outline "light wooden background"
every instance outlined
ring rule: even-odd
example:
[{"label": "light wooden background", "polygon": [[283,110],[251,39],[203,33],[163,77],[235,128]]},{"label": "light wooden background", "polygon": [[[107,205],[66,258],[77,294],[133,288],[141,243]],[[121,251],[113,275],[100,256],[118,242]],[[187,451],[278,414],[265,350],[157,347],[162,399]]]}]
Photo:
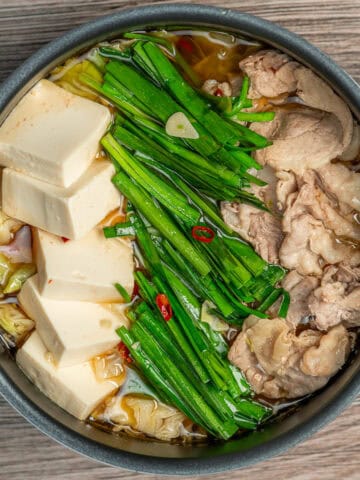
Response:
[{"label": "light wooden background", "polygon": [[[211,0],[196,2],[235,8],[245,12],[255,14],[276,22],[305,37],[330,55],[357,80],[360,81],[360,0],[228,0],[223,2]],[[0,399],[0,480],[106,480],[110,479],[135,480],[150,480],[158,477],[126,472],[98,464],[69,451],[46,437],[31,426]],[[215,480],[246,480],[360,480],[360,399],[355,403],[335,421],[309,440],[281,456],[245,470],[211,477]],[[145,4],[140,0],[0,0],[0,81],[33,52],[45,43],[79,24],[122,7]],[[160,0],[152,3],[165,3]]]}]

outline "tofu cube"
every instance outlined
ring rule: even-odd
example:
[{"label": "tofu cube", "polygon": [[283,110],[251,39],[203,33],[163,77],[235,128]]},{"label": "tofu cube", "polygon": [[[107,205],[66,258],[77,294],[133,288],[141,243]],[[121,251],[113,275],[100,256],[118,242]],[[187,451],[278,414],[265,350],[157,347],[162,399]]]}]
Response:
[{"label": "tofu cube", "polygon": [[47,348],[53,355],[55,363],[60,367],[70,366],[87,361],[96,355],[104,352],[116,346],[120,341],[114,329],[127,324],[126,317],[111,309],[111,305],[107,306],[89,302],[61,301],[48,299],[40,295],[37,285],[37,274],[25,282],[18,297],[19,302],[23,310],[36,323],[36,329]]},{"label": "tofu cube", "polygon": [[78,181],[67,189],[49,184],[8,168],[3,170],[2,183],[2,210],[9,216],[57,235],[72,239],[77,239],[86,235],[111,211],[120,206],[120,195],[110,180],[114,174],[114,167],[109,161],[95,161]]},{"label": "tofu cube", "polygon": [[96,227],[90,233],[81,239],[65,242],[59,237],[39,229],[34,229],[33,236],[38,274],[38,287],[42,296],[58,300],[72,300],[94,302],[121,302],[121,297],[113,284],[118,282],[131,294],[134,282],[133,277],[134,264],[131,243],[121,239],[106,239],[101,227]]},{"label": "tofu cube", "polygon": [[96,377],[89,362],[83,363],[69,367],[61,368],[56,367],[50,360],[47,349],[40,337],[38,332],[34,331],[24,344],[18,351],[16,357],[17,364],[24,373],[39,389],[44,394],[62,408],[80,420],[86,419],[99,404],[108,396],[116,391],[118,387],[114,382],[107,381],[99,382]]},{"label": "tofu cube", "polygon": [[99,148],[99,143],[111,120],[110,110],[104,106],[92,101],[73,94],[47,80],[40,80],[23,98],[10,114],[0,128],[0,165],[12,168],[43,181],[63,187],[68,187],[78,180],[93,161]]}]

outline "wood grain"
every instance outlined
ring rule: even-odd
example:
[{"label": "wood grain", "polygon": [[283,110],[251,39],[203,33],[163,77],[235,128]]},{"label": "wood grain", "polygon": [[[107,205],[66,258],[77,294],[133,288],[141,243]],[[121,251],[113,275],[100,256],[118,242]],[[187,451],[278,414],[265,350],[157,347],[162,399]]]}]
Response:
[{"label": "wood grain", "polygon": [[[336,0],[278,0],[274,1],[258,0],[228,0],[224,2],[214,0],[196,1],[200,3],[223,6],[254,14],[276,22],[289,29],[304,36],[310,41],[330,55],[356,79],[360,80],[360,73],[358,63],[360,25],[360,0],[344,0],[340,2]],[[66,31],[103,14],[108,14],[122,6],[135,6],[150,3],[159,4],[163,1],[143,2],[139,0],[34,0],[0,0],[0,81],[33,52],[43,45]],[[182,3],[195,3],[187,0]]]},{"label": "wood grain", "polygon": [[[0,398],[0,480],[132,480],[149,480],[160,479],[160,476],[151,476],[129,472],[102,465],[71,452],[46,437],[29,424]],[[333,422],[309,440],[292,449],[285,454],[244,470],[212,476],[210,480],[360,480],[360,449],[359,440],[360,398],[355,403]],[[166,480],[174,480],[179,477],[170,477]]]},{"label": "wood grain", "polygon": [[[197,0],[197,2],[235,8],[245,12],[255,14],[276,22],[303,36],[327,53],[356,79],[360,80],[359,56],[360,52],[360,0],[292,0],[249,0],[205,1]],[[157,477],[117,470],[81,457],[50,440],[22,419],[4,400],[0,399],[0,480],[65,480],[156,479]],[[248,478],[266,480],[360,480],[360,400],[358,400],[335,421],[309,440],[278,457],[245,470],[211,477],[215,480],[244,480]],[[18,0],[0,0],[0,82],[24,60],[41,46],[66,31],[98,16],[109,13],[122,7],[144,4],[141,0]],[[157,0],[151,3],[165,3]]]}]

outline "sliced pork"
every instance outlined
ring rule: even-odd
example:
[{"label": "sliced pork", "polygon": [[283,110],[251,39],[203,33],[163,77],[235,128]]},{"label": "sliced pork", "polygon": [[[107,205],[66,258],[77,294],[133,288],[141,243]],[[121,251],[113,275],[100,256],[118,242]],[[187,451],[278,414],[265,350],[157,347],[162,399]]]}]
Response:
[{"label": "sliced pork", "polygon": [[341,139],[342,149],[340,153],[344,152],[348,148],[353,136],[353,120],[350,110],[346,104],[329,86],[329,85],[308,68],[305,67],[284,54],[274,50],[265,50],[248,57],[240,62],[240,68],[249,76],[251,84],[249,95],[251,98],[266,97],[277,97],[280,95],[297,95],[307,106],[333,114],[337,118],[341,125]]},{"label": "sliced pork", "polygon": [[249,56],[240,62],[240,67],[250,79],[251,83],[249,93],[249,98],[255,99],[263,96],[272,98],[285,94],[296,91],[297,83],[294,73],[300,66],[297,62],[293,60],[287,55],[274,50],[264,50]]},{"label": "sliced pork", "polygon": [[348,327],[353,327],[360,326],[360,268],[351,268],[348,266],[330,266],[325,269],[321,284],[318,288],[313,291],[309,298],[309,307],[310,311],[314,317],[316,326],[322,330],[327,330],[333,326],[341,323]]},{"label": "sliced pork", "polygon": [[298,189],[297,179],[294,173],[287,171],[283,171],[281,170],[275,173],[278,179],[276,187],[276,201],[277,209],[282,213],[286,208],[287,202],[290,195],[295,193]]},{"label": "sliced pork", "polygon": [[349,108],[346,104],[332,89],[327,83],[317,76],[314,72],[307,68],[302,66],[296,70],[295,75],[297,82],[297,94],[304,102],[308,106],[334,114],[338,119],[342,127],[343,137],[342,139],[343,151],[347,149],[351,141],[353,133],[353,119]]},{"label": "sliced pork", "polygon": [[282,286],[290,295],[290,304],[286,319],[289,322],[295,326],[302,323],[307,323],[312,317],[312,313],[309,307],[309,296],[313,293],[314,289],[318,287],[320,282],[318,278],[314,276],[302,276],[295,270],[291,270],[286,276],[282,282]]},{"label": "sliced pork", "polygon": [[327,191],[337,197],[340,202],[344,203],[354,210],[360,211],[360,173],[356,173],[340,163],[332,163],[320,168],[318,172]]},{"label": "sliced pork", "polygon": [[[321,220],[325,227],[333,231],[337,236],[360,242],[360,225],[351,218],[349,218],[345,215],[341,215],[338,198],[328,195],[322,187],[319,176],[313,171],[306,172],[301,180],[304,182],[298,193],[288,198],[288,207],[284,213],[283,222],[283,231],[290,232],[292,221],[302,214],[309,213],[317,220]],[[324,169],[328,170],[329,166]],[[331,188],[336,191],[332,186]]]},{"label": "sliced pork", "polygon": [[263,187],[252,185],[250,191],[263,201],[272,213],[261,210],[246,204],[242,204],[235,202],[223,202],[222,207],[222,214],[225,222],[241,235],[245,240],[252,244],[256,251],[262,258],[271,263],[279,263],[279,259],[278,252],[283,239],[283,234],[281,230],[281,220],[277,212],[276,203],[276,186],[277,180],[271,167],[266,167],[257,173],[258,177],[269,183]]},{"label": "sliced pork", "polygon": [[[358,175],[351,172],[345,167],[330,164],[317,172],[310,170],[298,176],[290,173],[276,172],[280,178],[277,187],[278,207],[283,210],[282,225],[282,230],[285,236],[279,252],[280,263],[287,268],[294,269],[301,275],[312,275],[321,276],[324,267],[329,264],[334,264],[345,262],[354,267],[360,263],[360,251],[358,247],[360,240],[360,226],[352,214],[351,206],[346,204],[341,200],[353,201],[354,197],[351,194],[351,188],[354,192],[357,176],[354,181],[353,176]],[[346,192],[340,188],[336,189],[330,182],[339,170],[339,180],[334,180],[334,184],[350,177],[349,186]]]},{"label": "sliced pork", "polygon": [[258,319],[250,316],[245,323],[242,332],[238,335],[229,352],[229,360],[244,372],[247,379],[256,393],[273,399],[288,398],[296,398],[312,393],[325,385],[329,379],[333,375],[342,367],[348,356],[350,349],[350,339],[347,330],[341,325],[332,328],[326,334],[309,328],[297,335],[295,330],[284,319]]},{"label": "sliced pork", "polygon": [[252,123],[251,129],[271,140],[273,144],[265,149],[257,150],[254,155],[256,160],[263,165],[269,165],[277,170],[285,170],[300,173],[307,169],[315,169],[327,164],[343,151],[341,126],[336,116],[330,113],[301,106],[291,109],[280,107],[275,109],[276,114],[274,119],[270,122]]},{"label": "sliced pork", "polygon": [[259,210],[251,206],[244,204],[224,202],[222,206],[222,214],[225,222],[242,236],[242,238],[252,244],[257,253],[265,260],[271,263],[279,263],[279,259],[278,252],[283,239],[283,234],[281,230],[281,221],[271,213]]},{"label": "sliced pork", "polygon": [[302,214],[292,220],[284,240],[280,248],[279,254],[281,265],[289,269],[296,269],[301,275],[316,275],[321,276],[323,267],[327,264],[336,264],[342,262],[347,263],[352,266],[356,266],[360,264],[360,250],[351,244],[344,243],[340,243],[337,238],[331,230],[325,228],[323,222],[315,218],[308,214]]}]

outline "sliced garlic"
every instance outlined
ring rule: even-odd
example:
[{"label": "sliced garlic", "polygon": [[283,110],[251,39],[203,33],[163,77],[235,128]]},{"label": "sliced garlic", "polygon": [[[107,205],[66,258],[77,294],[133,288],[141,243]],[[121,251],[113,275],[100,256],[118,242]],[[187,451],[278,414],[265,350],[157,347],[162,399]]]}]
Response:
[{"label": "sliced garlic", "polygon": [[208,323],[213,330],[219,332],[223,333],[227,332],[230,328],[228,324],[219,318],[215,315],[211,314],[208,310],[211,308],[215,308],[215,305],[210,302],[206,300],[202,305],[201,312],[201,321]]},{"label": "sliced garlic", "polygon": [[168,135],[181,138],[194,139],[198,139],[199,135],[193,126],[184,113],[180,112],[176,112],[168,118],[165,128]]}]

